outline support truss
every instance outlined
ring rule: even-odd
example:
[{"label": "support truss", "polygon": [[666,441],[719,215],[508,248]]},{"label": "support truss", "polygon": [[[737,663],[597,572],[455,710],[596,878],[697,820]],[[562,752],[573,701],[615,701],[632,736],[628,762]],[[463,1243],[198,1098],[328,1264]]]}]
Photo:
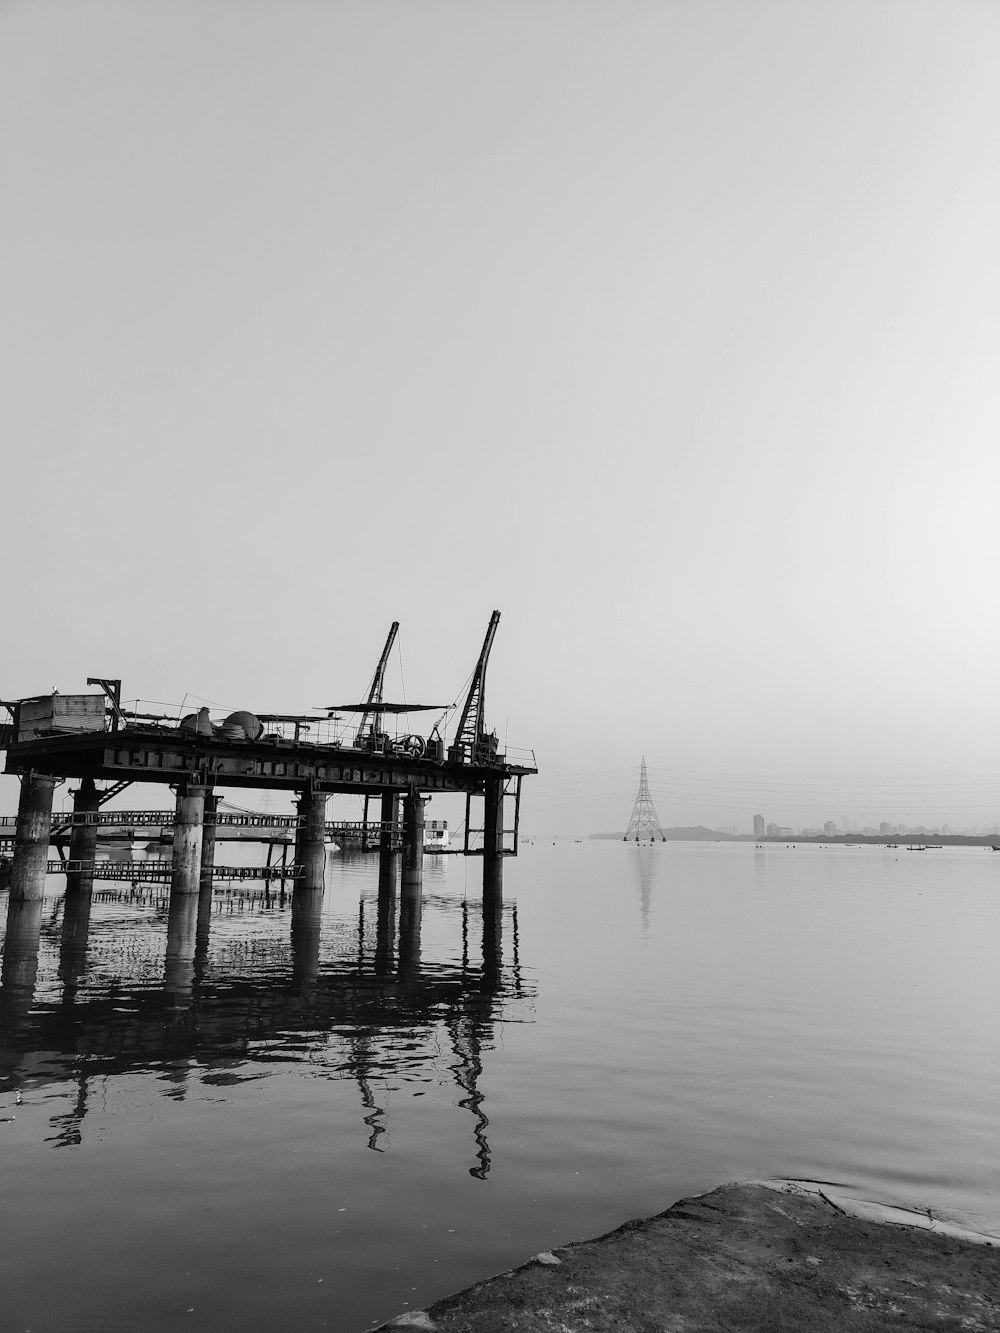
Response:
[{"label": "support truss", "polygon": [[640,784],[624,839],[640,841],[647,836],[652,840],[666,841],[649,790],[644,756],[641,763]]}]

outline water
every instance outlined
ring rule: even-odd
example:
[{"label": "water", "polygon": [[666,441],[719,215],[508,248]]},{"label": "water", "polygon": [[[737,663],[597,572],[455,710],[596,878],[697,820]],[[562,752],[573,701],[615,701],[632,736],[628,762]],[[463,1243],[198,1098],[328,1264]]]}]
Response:
[{"label": "water", "polygon": [[290,1327],[357,1331],[572,1239],[594,1235],[726,1180],[781,1175],[833,1181],[856,1195],[925,1209],[1000,1234],[1000,1030],[1000,858],[979,848],[925,851],[678,843],[651,847],[589,842],[530,845],[505,866],[505,905],[498,931],[481,914],[477,861],[428,859],[419,933],[408,919],[397,936],[379,930],[375,859],[331,858],[322,916],[295,919],[288,901],[219,901],[196,950],[194,921],[168,923],[165,902],[96,898],[88,927],[64,916],[60,879],[49,881],[37,948],[5,946],[0,1104],[6,1206],[0,1211],[4,1328],[33,1330]]}]

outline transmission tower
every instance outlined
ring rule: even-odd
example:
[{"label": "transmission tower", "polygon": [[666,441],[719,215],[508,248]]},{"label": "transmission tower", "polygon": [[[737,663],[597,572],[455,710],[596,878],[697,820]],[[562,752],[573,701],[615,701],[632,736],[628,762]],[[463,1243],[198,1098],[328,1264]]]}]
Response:
[{"label": "transmission tower", "polygon": [[659,822],[648,785],[645,757],[642,757],[640,783],[629,823],[623,840],[627,841],[633,838],[638,842],[647,834],[651,841],[658,837],[662,841],[666,841]]}]

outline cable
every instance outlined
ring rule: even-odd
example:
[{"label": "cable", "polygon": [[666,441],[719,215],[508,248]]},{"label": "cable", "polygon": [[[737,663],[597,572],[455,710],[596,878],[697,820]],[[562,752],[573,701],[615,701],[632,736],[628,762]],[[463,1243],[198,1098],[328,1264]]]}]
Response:
[{"label": "cable", "polygon": [[402,635],[397,631],[396,642],[396,647],[398,656],[400,680],[401,701],[404,705],[406,701],[405,685],[401,644]]}]

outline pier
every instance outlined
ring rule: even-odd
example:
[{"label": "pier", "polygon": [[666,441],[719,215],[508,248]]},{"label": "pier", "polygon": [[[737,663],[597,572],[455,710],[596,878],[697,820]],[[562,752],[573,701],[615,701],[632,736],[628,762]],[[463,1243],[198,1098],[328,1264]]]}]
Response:
[{"label": "pier", "polygon": [[[517,854],[522,778],[537,771],[533,754],[501,753],[497,737],[485,724],[486,669],[500,614],[494,611],[450,743],[441,732],[450,707],[386,702],[383,698],[385,668],[399,625],[393,623],[365,699],[303,714],[235,712],[214,722],[207,708],[177,718],[123,707],[120,679],[88,678],[101,692],[81,695],[49,694],[2,703],[11,720],[0,728],[0,746],[6,748],[5,772],[21,778],[18,814],[3,818],[0,835],[13,848],[9,872],[10,903],[41,900],[48,874],[65,873],[68,895],[92,892],[94,877],[169,882],[172,896],[195,896],[221,878],[284,878],[309,891],[323,889],[327,841],[341,836],[379,852],[379,889],[392,894],[398,877],[405,900],[419,899],[422,885],[427,801],[436,794],[457,794],[466,798],[462,844],[435,850],[482,858],[484,905],[492,909],[502,902],[502,859]],[[215,865],[216,844],[228,834],[295,846],[291,865],[230,869]],[[123,838],[168,833],[172,851],[169,862],[101,862],[96,853],[102,829]],[[287,816],[220,811],[219,788],[294,793],[296,814]],[[112,812],[101,808],[136,782],[167,786],[175,796],[172,810]],[[327,821],[327,802],[337,793],[364,797],[365,818],[360,821]],[[398,729],[398,719],[432,711],[442,715],[428,736]],[[54,791],[65,781],[75,782],[72,814],[52,814]],[[69,837],[68,859],[50,860],[49,848]],[[378,818],[367,818],[372,802]]]}]

